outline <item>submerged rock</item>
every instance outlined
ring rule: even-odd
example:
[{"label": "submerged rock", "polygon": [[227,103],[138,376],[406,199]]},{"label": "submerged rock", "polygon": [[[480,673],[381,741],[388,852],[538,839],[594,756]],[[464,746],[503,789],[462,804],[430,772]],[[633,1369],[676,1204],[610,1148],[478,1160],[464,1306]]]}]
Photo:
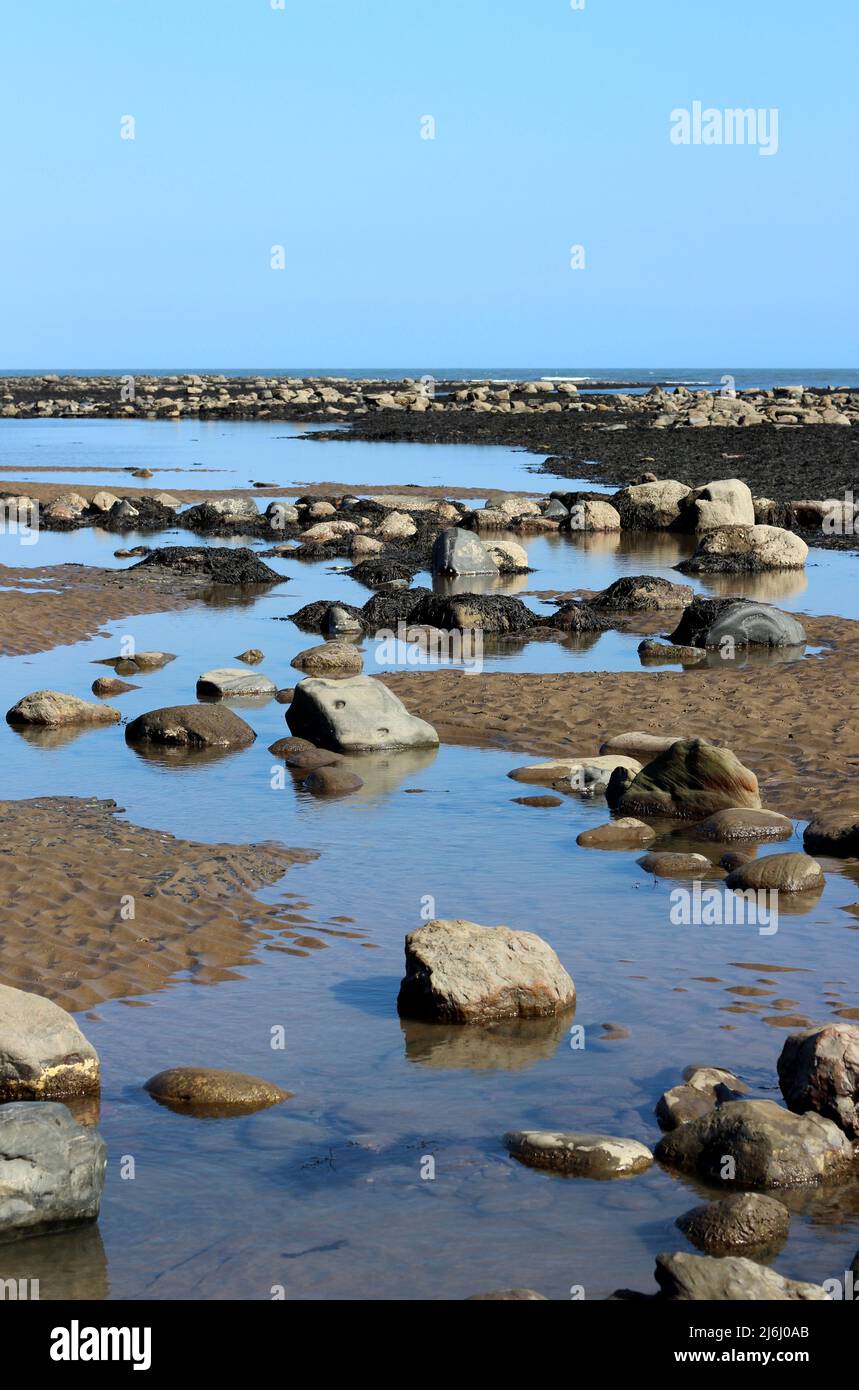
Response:
[{"label": "submerged rock", "polygon": [[92,683],[92,693],[101,698],[106,698],[123,694],[141,688],[135,684],[130,684],[118,678],[104,677],[99,677]]},{"label": "submerged rock", "polygon": [[71,1015],[47,998],[0,984],[0,1101],[54,1099],[91,1094],[99,1090],[100,1083],[98,1055]]},{"label": "submerged rock", "polygon": [[786,1103],[790,1110],[800,1114],[811,1111],[834,1121],[854,1140],[859,1140],[859,1027],[846,1023],[832,1023],[792,1034],[785,1041],[778,1063],[779,1084]]},{"label": "submerged rock", "polygon": [[815,1114],[796,1115],[771,1101],[743,1101],[727,1102],[703,1117],[689,1121],[663,1137],[656,1149],[656,1157],[666,1165],[717,1183],[724,1181],[725,1159],[733,1159],[732,1182],[743,1188],[788,1188],[816,1184],[848,1177],[854,1165],[853,1145],[841,1129],[832,1121]]},{"label": "submerged rock", "polygon": [[363,676],[345,679],[307,678],[296,687],[293,701],[286,712],[287,724],[294,735],[307,738],[316,745],[354,753],[438,745],[438,734],[428,723],[410,714],[400,700],[380,681]]},{"label": "submerged rock", "polygon": [[706,652],[699,648],[667,643],[652,639],[645,639],[639,645],[637,650],[642,664],[670,664],[697,665],[706,660]]},{"label": "submerged rock", "polygon": [[108,705],[98,704],[83,700],[76,696],[50,690],[40,690],[23,697],[7,712],[6,719],[9,724],[37,726],[52,728],[76,724],[100,725],[117,723],[121,717],[120,712]]},{"label": "submerged rock", "polygon": [[154,744],[201,749],[206,748],[239,748],[248,746],[254,742],[256,735],[253,729],[235,713],[224,706],[216,704],[193,704],[161,708],[140,715],[127,726],[125,736],[129,744]]},{"label": "submerged rock", "polygon": [[228,1070],[200,1067],[175,1067],[160,1072],[145,1082],[145,1088],[155,1100],[176,1111],[212,1115],[227,1115],[231,1113],[246,1113],[269,1107],[289,1098],[290,1094],[274,1084],[254,1076]]},{"label": "submerged rock", "polygon": [[509,1133],[504,1138],[505,1145],[513,1156],[529,1166],[552,1170],[573,1176],[601,1179],[629,1176],[645,1171],[654,1162],[652,1152],[638,1141],[599,1134],[572,1132],[522,1131]]},{"label": "submerged rock", "polygon": [[472,1295],[466,1301],[547,1301],[545,1295],[531,1289],[523,1288],[513,1288],[515,1289],[498,1290]]},{"label": "submerged rock", "polygon": [[319,797],[331,797],[347,795],[359,790],[364,784],[360,776],[340,766],[327,764],[315,767],[303,784],[306,790]]},{"label": "submerged rock", "polygon": [[536,934],[512,930],[505,926],[491,928],[467,921],[435,919],[406,936],[406,973],[400,987],[397,1009],[405,1017],[452,1023],[482,1023],[497,1019],[550,1017],[575,1007],[575,986],[552,948]]},{"label": "submerged rock", "polygon": [[710,860],[705,856],[693,853],[675,853],[662,851],[647,853],[636,861],[642,868],[658,877],[681,879],[699,879],[712,873],[713,867]]},{"label": "submerged rock", "polygon": [[813,818],[804,831],[803,840],[805,849],[812,853],[823,853],[834,857],[847,858],[859,857],[859,814],[856,810],[833,808],[822,813]]},{"label": "submerged rock", "polygon": [[260,672],[249,671],[242,668],[217,668],[201,674],[197,681],[196,692],[198,697],[234,698],[269,697],[275,696],[276,688],[274,682]]},{"label": "submerged rock", "polygon": [[79,1125],[63,1103],[48,1101],[38,1104],[22,1101],[0,1105],[0,1241],[40,1234],[94,1220],[98,1215],[106,1165],[106,1145],[96,1129]]},{"label": "submerged rock", "polygon": [[625,786],[611,785],[608,796],[610,806],[622,815],[646,816],[659,815],[699,819],[728,808],[743,807],[760,808],[757,777],[729,750],[697,740],[677,742],[650,762]]},{"label": "submerged rock", "polygon": [[577,601],[569,601],[559,605],[550,618],[551,625],[573,635],[581,633],[597,633],[605,631],[609,628],[609,623],[588,603]]},{"label": "submerged rock", "polygon": [[722,1254],[743,1249],[770,1250],[786,1241],[790,1223],[790,1213],[783,1203],[763,1194],[743,1193],[700,1205],[681,1215],[676,1223],[693,1245],[709,1254]]}]

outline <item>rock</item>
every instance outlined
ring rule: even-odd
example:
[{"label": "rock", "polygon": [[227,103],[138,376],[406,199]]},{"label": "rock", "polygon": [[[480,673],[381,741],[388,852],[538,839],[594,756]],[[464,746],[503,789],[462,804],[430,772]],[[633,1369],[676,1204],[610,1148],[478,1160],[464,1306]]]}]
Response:
[{"label": "rock", "polygon": [[813,818],[804,831],[803,840],[806,851],[844,858],[859,857],[859,814],[855,811],[832,808]]},{"label": "rock", "polygon": [[697,665],[706,660],[706,652],[699,648],[666,643],[651,639],[644,639],[636,649],[643,664],[670,664]]},{"label": "rock", "polygon": [[96,493],[92,498],[90,504],[92,509],[101,513],[106,513],[110,512],[112,508],[120,499],[110,492],[102,490]]},{"label": "rock", "polygon": [[431,569],[433,574],[464,575],[497,574],[498,567],[481,540],[471,532],[451,526],[440,532],[433,546]]},{"label": "rock", "polygon": [[[332,628],[347,622],[357,624],[356,630],[363,631],[364,626],[361,610],[350,605],[333,604],[326,600],[319,600],[306,605],[295,613],[290,615],[290,620],[302,631],[329,633]],[[335,609],[338,615],[333,620],[329,617]],[[346,617],[339,617],[340,613]]]},{"label": "rock", "polygon": [[438,745],[438,735],[431,725],[411,715],[399,699],[380,681],[364,676],[343,680],[307,678],[296,687],[293,701],[286,713],[287,724],[294,735],[308,738],[317,745],[351,753]]},{"label": "rock", "polygon": [[750,645],[773,647],[803,646],[807,639],[802,625],[792,616],[769,605],[748,600],[730,598],[708,599],[695,598],[683,614],[669,640],[701,647],[727,649],[731,654],[734,647],[743,648]]},{"label": "rock", "polygon": [[264,658],[264,653],[259,649],[255,648],[251,648],[238,655],[235,659],[245,662],[246,664],[253,665],[259,664]]},{"label": "rock", "polygon": [[740,1249],[770,1250],[786,1241],[790,1223],[790,1213],[782,1203],[773,1198],[761,1194],[743,1193],[700,1205],[681,1215],[676,1223],[693,1245],[709,1254],[723,1254]]},{"label": "rock", "polygon": [[775,1271],[750,1259],[738,1256],[712,1257],[678,1253],[657,1255],[656,1276],[662,1298],[678,1301],[806,1301],[828,1300],[829,1296],[822,1286],[785,1279]]},{"label": "rock", "polygon": [[816,1114],[795,1115],[771,1101],[730,1101],[698,1119],[691,1120],[663,1137],[656,1149],[656,1157],[667,1166],[697,1175],[718,1185],[723,1179],[726,1158],[732,1157],[736,1166],[732,1181],[740,1188],[787,1188],[811,1185],[847,1177],[853,1169],[853,1147],[847,1136],[835,1123]]},{"label": "rock", "polygon": [[693,1067],[685,1069],[683,1083],[664,1092],[654,1110],[662,1130],[669,1131],[709,1113],[719,1104],[732,1100],[741,1099],[747,1088],[733,1073],[714,1067]]},{"label": "rock", "polygon": [[608,798],[610,806],[621,815],[649,816],[658,815],[698,819],[728,808],[745,807],[760,808],[757,778],[748,768],[744,767],[730,750],[705,743],[701,740],[677,741],[646,765],[618,795],[610,787]]},{"label": "rock", "polygon": [[140,518],[140,511],[127,497],[115,501],[108,514],[109,520],[121,529],[123,525],[127,525],[129,529],[133,529],[133,524]]},{"label": "rock", "polygon": [[794,533],[777,527],[764,525],[751,525],[744,527],[733,527],[706,532],[700,539],[693,557],[679,563],[676,568],[686,574],[728,573],[757,573],[774,570],[803,568],[808,554],[808,546],[802,538]]},{"label": "rock", "polygon": [[754,891],[769,890],[790,894],[819,892],[824,886],[824,876],[820,865],[813,859],[798,851],[771,855],[750,861],[734,870],[726,880],[726,887],[743,891],[750,889]]},{"label": "rock", "polygon": [[703,838],[728,844],[748,841],[759,842],[789,839],[793,833],[793,822],[788,818],[776,812],[746,808],[730,808],[718,812],[691,828],[693,833]]},{"label": "rock", "polygon": [[380,540],[367,536],[357,534],[352,537],[350,545],[350,557],[356,561],[372,556],[377,555],[384,550],[384,543]]},{"label": "rock", "polygon": [[516,542],[510,541],[498,541],[487,545],[487,551],[501,573],[525,573],[529,571],[528,556],[523,546]]},{"label": "rock", "polygon": [[324,631],[329,638],[338,638],[343,636],[360,637],[364,630],[364,625],[360,616],[352,610],[342,605],[332,604],[328,609],[323,621]]},{"label": "rock", "polygon": [[23,697],[7,712],[6,719],[9,724],[19,726],[39,726],[52,728],[77,724],[116,724],[121,718],[120,712],[108,705],[96,704],[71,695],[49,690],[40,690]]},{"label": "rock", "polygon": [[755,509],[751,491],[745,483],[737,478],[717,481],[695,489],[681,501],[681,523],[696,531],[702,531],[726,527],[753,527],[755,523]]},{"label": "rock", "polygon": [[690,603],[693,597],[691,586],[675,584],[659,577],[643,575],[639,576],[625,576],[612,583],[607,589],[592,596],[589,601],[590,605],[600,611],[643,612],[679,608]]},{"label": "rock", "polygon": [[[286,751],[278,755],[283,756],[286,765],[294,769],[310,773],[320,768],[332,766],[342,761],[342,755],[333,751],[317,748],[309,744],[306,749],[291,751]],[[294,744],[301,744],[303,740],[294,740],[285,739],[273,745],[270,751],[274,751],[283,745]]]},{"label": "rock", "polygon": [[569,513],[569,526],[572,531],[589,531],[604,532],[619,531],[621,527],[621,516],[617,509],[608,501],[594,500],[584,500],[573,505]]},{"label": "rock", "polygon": [[576,842],[579,846],[611,850],[632,849],[649,845],[656,837],[655,832],[642,821],[631,817],[623,817],[582,832],[578,836]]},{"label": "rock", "polygon": [[516,1289],[498,1290],[472,1295],[465,1301],[547,1301],[544,1295],[534,1290],[523,1288],[514,1288]]},{"label": "rock", "polygon": [[23,1235],[31,1236],[97,1219],[106,1167],[106,1145],[96,1129],[79,1125],[63,1103],[49,1101],[36,1105],[25,1101],[0,1105],[0,1241],[7,1241]]},{"label": "rock", "polygon": [[536,808],[551,808],[559,806],[563,804],[562,799],[558,797],[550,795],[538,795],[536,796],[527,796],[512,798],[514,803]]},{"label": "rock", "polygon": [[102,664],[110,666],[119,674],[134,674],[144,671],[149,671],[162,668],[176,659],[174,654],[162,652],[151,651],[147,652],[138,652],[133,656],[119,656],[101,659],[95,664]]},{"label": "rock", "polygon": [[537,935],[502,926],[493,928],[462,920],[435,919],[406,936],[406,973],[400,987],[397,1008],[404,1017],[451,1023],[481,1023],[501,1019],[550,1017],[575,1007],[575,985],[552,948]]},{"label": "rock", "polygon": [[653,1155],[647,1147],[635,1140],[597,1134],[570,1132],[524,1131],[505,1134],[504,1143],[513,1156],[529,1166],[552,1170],[573,1176],[606,1179],[633,1175],[644,1171],[653,1164]]},{"label": "rock", "polygon": [[306,649],[296,655],[290,665],[311,675],[329,675],[335,673],[346,676],[359,674],[363,666],[362,652],[356,647],[346,642],[328,641],[317,646]]},{"label": "rock", "polygon": [[581,759],[553,760],[549,762],[523,766],[512,770],[507,775],[514,780],[531,784],[544,785],[567,791],[578,791],[586,795],[593,795],[604,792],[615,769],[622,768],[633,776],[641,770],[641,765],[634,759],[618,754]]},{"label": "rock", "polygon": [[255,1111],[278,1104],[291,1095],[275,1085],[257,1077],[228,1070],[200,1067],[175,1067],[160,1072],[145,1082],[145,1088],[154,1099],[175,1111],[211,1115],[225,1115]]},{"label": "rock", "polygon": [[322,765],[315,768],[303,783],[304,789],[320,797],[332,797],[350,794],[360,789],[364,784],[362,778],[344,768],[333,765]]},{"label": "rock", "polygon": [[230,523],[254,522],[258,520],[260,515],[256,501],[252,498],[228,497],[208,501],[207,506],[225,522]]},{"label": "rock", "polygon": [[341,755],[317,749],[315,745],[308,740],[300,738],[288,737],[278,740],[269,747],[268,751],[274,755],[285,759],[304,754],[318,754],[333,762],[339,760]]},{"label": "rock", "polygon": [[100,1084],[98,1055],[71,1015],[47,998],[0,984],[0,1101],[62,1098],[98,1092]]},{"label": "rock", "polygon": [[859,1140],[859,1027],[848,1023],[831,1023],[792,1034],[786,1039],[778,1063],[779,1084],[786,1103],[791,1111],[801,1114],[812,1111],[834,1121],[854,1140]]},{"label": "rock", "polygon": [[199,749],[208,748],[240,748],[249,746],[257,738],[254,730],[236,714],[225,706],[216,704],[190,704],[157,709],[140,715],[127,726],[125,736],[129,744],[151,744]]},{"label": "rock", "polygon": [[[408,611],[408,623],[431,626],[450,631],[465,631],[480,630],[487,634],[507,635],[527,632],[539,622],[530,609],[518,599],[502,594],[460,594],[446,595],[415,591],[416,601]],[[369,604],[365,606],[365,615],[369,608]]]},{"label": "rock", "polygon": [[289,705],[294,697],[294,687],[290,688],[283,688],[278,690],[275,697],[277,703]]},{"label": "rock", "polygon": [[181,576],[208,578],[214,583],[241,586],[285,583],[285,578],[263,562],[255,552],[245,547],[187,546],[156,547],[128,572],[135,573],[145,567],[168,569]]},{"label": "rock", "polygon": [[705,856],[693,853],[651,852],[638,859],[637,863],[647,871],[658,877],[685,879],[701,878],[710,874],[713,867],[710,860]]},{"label": "rock", "polygon": [[684,484],[671,480],[650,482],[628,486],[615,495],[612,501],[619,514],[624,529],[641,530],[665,529],[678,523],[681,515],[681,503],[690,493],[690,489]]},{"label": "rock", "polygon": [[242,668],[217,668],[203,673],[198,677],[196,691],[198,699],[209,697],[228,699],[232,698],[273,697],[276,693],[275,683],[260,672],[248,671]]},{"label": "rock", "polygon": [[602,617],[588,604],[576,600],[560,604],[550,619],[552,625],[574,636],[581,634],[606,631],[610,625],[607,620]]},{"label": "rock", "polygon": [[602,744],[599,751],[601,755],[614,754],[624,754],[639,760],[642,764],[646,764],[659,754],[668,750],[675,742],[682,741],[682,735],[655,735],[638,731],[631,731],[610,738]]},{"label": "rock", "polygon": [[100,698],[106,698],[123,694],[141,688],[137,685],[128,683],[120,679],[112,677],[99,677],[93,683],[91,688],[93,693]]},{"label": "rock", "polygon": [[417,534],[417,527],[411,517],[401,512],[393,511],[388,514],[377,529],[377,536],[386,541],[409,539]]}]

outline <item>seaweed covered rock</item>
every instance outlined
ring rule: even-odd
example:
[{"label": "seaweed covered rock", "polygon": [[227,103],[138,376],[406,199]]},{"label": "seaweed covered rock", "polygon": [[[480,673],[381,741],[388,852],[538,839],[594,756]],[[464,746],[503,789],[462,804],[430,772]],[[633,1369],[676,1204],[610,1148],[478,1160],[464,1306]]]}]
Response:
[{"label": "seaweed covered rock", "polygon": [[734,647],[761,646],[775,648],[801,646],[806,642],[805,630],[795,617],[769,605],[741,598],[695,598],[684,611],[679,623],[669,637],[672,642],[699,647],[717,649],[730,642]]},{"label": "seaweed covered rock", "polygon": [[481,629],[484,633],[502,635],[523,633],[536,626],[539,621],[533,612],[521,601],[508,595],[467,593],[448,596],[424,592],[409,614],[409,622],[448,630]]},{"label": "seaweed covered rock", "polygon": [[808,547],[805,541],[793,532],[769,525],[748,525],[719,528],[703,533],[692,557],[679,563],[676,567],[682,573],[695,575],[717,573],[740,574],[753,574],[782,569],[803,569],[808,555]]},{"label": "seaweed covered rock", "polygon": [[362,610],[349,604],[335,603],[329,600],[318,600],[307,604],[295,613],[290,615],[290,619],[300,630],[319,633],[328,633],[330,629],[332,610],[339,610],[348,615],[361,630],[364,626]]},{"label": "seaweed covered rock", "polygon": [[655,575],[623,576],[588,600],[590,606],[600,611],[643,612],[682,607],[692,601],[693,593],[691,586],[676,584]]},{"label": "seaweed covered rock", "polygon": [[590,603],[578,601],[566,601],[561,603],[551,616],[551,625],[574,635],[580,633],[597,633],[607,630],[610,626],[607,620],[599,614]]},{"label": "seaweed covered rock", "polygon": [[245,547],[205,547],[172,546],[155,548],[136,565],[131,568],[131,572],[157,567],[170,570],[181,576],[206,577],[214,583],[233,585],[272,584],[285,582],[285,578],[268,566],[252,551]]}]

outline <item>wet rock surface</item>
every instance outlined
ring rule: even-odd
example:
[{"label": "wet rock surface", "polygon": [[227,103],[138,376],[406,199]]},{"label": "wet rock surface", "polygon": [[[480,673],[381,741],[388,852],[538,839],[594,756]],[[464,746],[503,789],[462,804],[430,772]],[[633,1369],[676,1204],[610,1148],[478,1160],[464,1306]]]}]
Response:
[{"label": "wet rock surface", "polygon": [[27,1100],[0,1105],[0,1242],[78,1225],[95,1219],[98,1215],[106,1167],[106,1146],[95,1128],[78,1125],[65,1105],[51,1101],[35,1104]]}]

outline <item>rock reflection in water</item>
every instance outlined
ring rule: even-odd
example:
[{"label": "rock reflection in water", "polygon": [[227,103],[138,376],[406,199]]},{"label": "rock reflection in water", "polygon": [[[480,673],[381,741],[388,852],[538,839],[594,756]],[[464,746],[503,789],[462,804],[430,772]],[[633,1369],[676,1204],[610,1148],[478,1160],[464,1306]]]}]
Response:
[{"label": "rock reflection in water", "polygon": [[575,1011],[570,1010],[547,1019],[516,1019],[481,1025],[454,1025],[434,1024],[402,1019],[400,1023],[405,1043],[405,1056],[408,1061],[437,1068],[489,1070],[523,1070],[554,1056],[566,1037]]}]

